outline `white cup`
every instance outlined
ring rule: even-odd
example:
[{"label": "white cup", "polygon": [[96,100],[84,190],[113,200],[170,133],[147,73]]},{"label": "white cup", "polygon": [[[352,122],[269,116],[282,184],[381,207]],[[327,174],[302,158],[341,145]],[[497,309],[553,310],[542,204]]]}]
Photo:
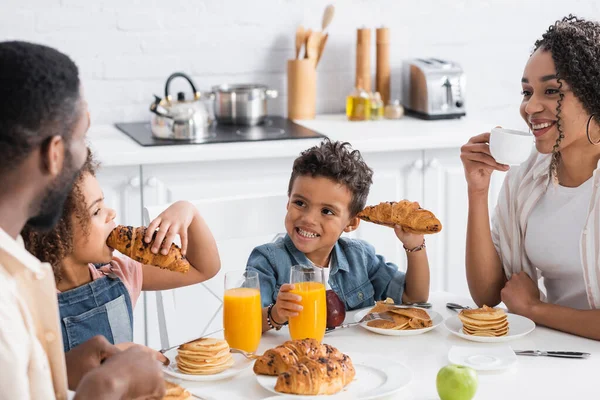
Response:
[{"label": "white cup", "polygon": [[533,135],[528,132],[499,128],[493,128],[491,131],[489,146],[492,157],[499,163],[509,165],[518,165],[525,161],[531,153],[533,141]]}]

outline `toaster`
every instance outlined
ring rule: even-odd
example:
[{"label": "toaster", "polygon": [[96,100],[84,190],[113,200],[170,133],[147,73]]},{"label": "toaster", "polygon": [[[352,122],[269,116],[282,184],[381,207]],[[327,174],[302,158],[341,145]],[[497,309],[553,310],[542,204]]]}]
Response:
[{"label": "toaster", "polygon": [[435,58],[417,58],[404,61],[402,73],[402,103],[408,114],[424,119],[438,119],[459,118],[466,115],[465,101],[466,77],[461,67],[456,63]]}]

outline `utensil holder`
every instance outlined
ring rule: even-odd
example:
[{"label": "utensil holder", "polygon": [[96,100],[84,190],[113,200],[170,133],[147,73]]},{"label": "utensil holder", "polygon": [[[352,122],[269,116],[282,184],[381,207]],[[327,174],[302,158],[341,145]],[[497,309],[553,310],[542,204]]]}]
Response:
[{"label": "utensil holder", "polygon": [[287,92],[288,100],[287,107],[289,119],[314,119],[316,112],[316,71],[314,61],[310,59],[292,59],[287,61]]}]

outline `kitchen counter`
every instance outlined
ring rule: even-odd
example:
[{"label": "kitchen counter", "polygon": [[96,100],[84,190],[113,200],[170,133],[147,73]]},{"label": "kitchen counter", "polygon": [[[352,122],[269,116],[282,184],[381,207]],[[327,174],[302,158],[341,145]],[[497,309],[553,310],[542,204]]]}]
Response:
[{"label": "kitchen counter", "polygon": [[[349,122],[343,114],[319,115],[315,120],[303,120],[294,122],[325,135],[333,140],[347,141],[362,152],[386,152],[402,150],[421,150],[460,147],[472,136],[490,129],[492,124],[468,117],[456,120],[426,121],[408,117],[398,120],[390,120],[355,122]],[[282,140],[198,145],[183,145],[152,147],[142,147],[112,125],[91,126],[88,136],[91,146],[98,160],[105,166],[119,166],[207,161],[244,160],[265,158],[294,157],[307,148],[318,143],[319,139]]]}]

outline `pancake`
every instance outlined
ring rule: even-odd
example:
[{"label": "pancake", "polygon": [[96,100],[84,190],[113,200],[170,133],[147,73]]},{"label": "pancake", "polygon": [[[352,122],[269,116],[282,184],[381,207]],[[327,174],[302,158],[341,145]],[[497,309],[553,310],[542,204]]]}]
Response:
[{"label": "pancake", "polygon": [[180,386],[174,383],[165,380],[166,393],[162,400],[186,400],[191,399],[191,394],[186,390]]},{"label": "pancake", "polygon": [[505,312],[501,309],[492,308],[484,305],[482,308],[470,310],[462,310],[458,316],[463,325],[463,332],[468,335],[491,337],[498,337],[507,335],[509,330],[509,324]]},{"label": "pancake", "polygon": [[225,371],[234,364],[234,360],[230,352],[229,346],[225,340],[210,338],[203,338],[192,342],[181,345],[178,349],[178,353],[176,357],[177,367],[182,373],[196,375],[210,375],[219,373]]}]

